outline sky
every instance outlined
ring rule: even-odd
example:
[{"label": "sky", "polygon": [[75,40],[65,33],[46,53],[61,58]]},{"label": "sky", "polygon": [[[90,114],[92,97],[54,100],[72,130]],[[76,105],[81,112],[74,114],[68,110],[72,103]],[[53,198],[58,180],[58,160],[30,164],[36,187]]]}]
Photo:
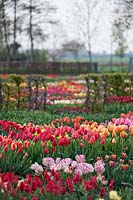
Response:
[{"label": "sky", "polygon": [[[86,29],[86,21],[84,17],[85,13],[85,6],[84,1],[86,0],[47,0],[51,3],[57,7],[57,11],[54,15],[53,19],[57,19],[59,21],[58,25],[50,26],[46,29],[50,33],[50,37],[44,42],[46,43],[36,43],[36,47],[39,48],[46,48],[50,49],[55,48],[60,48],[61,44],[65,42],[66,41],[75,40],[80,41],[85,43],[86,48],[88,48],[87,45],[87,41],[86,37],[84,33]],[[94,12],[99,14],[94,14],[92,19],[91,20],[91,31],[94,31],[91,35],[92,52],[101,52],[99,53],[105,52],[110,53],[111,51],[111,36],[112,32],[111,31],[111,27],[112,21],[114,16],[113,16],[112,12],[114,5],[109,3],[111,1],[113,2],[113,0],[101,0],[97,1],[98,3],[95,11]],[[128,52],[132,51],[133,53],[133,37],[132,39],[133,32],[129,32],[128,34],[127,32],[127,38]],[[78,3],[79,7],[79,11],[76,6],[75,8],[75,3]],[[30,45],[29,41],[25,41],[25,45],[26,44]],[[92,6],[96,0],[89,0],[92,2]],[[95,26],[95,20],[97,20],[96,24]],[[115,44],[113,48],[115,49]],[[94,30],[96,27],[95,32]],[[39,0],[42,1],[44,0]]]},{"label": "sky", "polygon": [[[78,12],[76,12],[75,8],[75,4],[76,0],[50,0],[50,2],[51,2],[57,6],[57,18],[59,18],[61,22],[61,25],[60,24],[58,28],[60,29],[61,26],[62,31],[63,32],[65,33],[63,38],[59,37],[61,38],[57,41],[57,47],[62,41],[64,37],[64,41],[67,40],[74,40],[72,39],[79,40],[85,42],[85,38],[82,33],[80,35],[79,30],[81,27],[82,26],[79,26],[80,15],[78,18]],[[100,20],[99,20],[97,29],[91,38],[92,42],[92,50],[93,52],[97,52],[110,51],[110,21],[109,4],[105,2],[107,2],[107,0],[98,0],[105,5],[104,6],[103,11],[104,15],[98,15],[100,16]],[[85,13],[84,12],[82,9],[84,7],[83,0],[78,0],[81,7],[81,12]],[[48,47],[49,46],[52,46],[52,38],[50,38],[47,42]],[[80,24],[85,23],[84,19],[82,19]],[[77,16],[73,16],[75,15],[72,13],[76,13]],[[54,30],[58,32],[58,30],[56,29]]]},{"label": "sky", "polygon": [[[97,28],[94,34],[92,34],[92,51],[95,52],[110,52],[112,47],[111,46],[111,33],[112,35],[111,28],[111,24],[114,16],[112,12],[112,11],[114,7],[113,0],[111,0],[112,4],[108,3],[111,1],[105,0],[100,0],[96,2],[98,2],[100,9],[102,8],[101,12],[99,16],[99,20],[97,24]],[[79,38],[78,32],[81,27],[78,26],[80,18],[79,20],[78,18],[73,16],[73,12],[75,7],[75,2],[79,2],[79,4],[82,11],[83,6],[84,8],[83,1],[85,0],[51,0],[49,1],[57,6],[57,15],[60,20],[62,25],[60,25],[61,29],[65,32],[66,36],[71,40],[72,39],[80,39],[81,41],[85,41],[85,39],[81,34]],[[126,33],[128,49],[129,52],[133,50],[133,36],[132,38],[133,32],[131,31]],[[47,42],[49,46],[51,42],[52,44],[52,39]],[[57,46],[62,42],[61,38],[58,42]],[[95,0],[90,0],[93,4]],[[93,21],[92,19],[92,23],[93,25]],[[115,46],[114,44],[114,48],[115,50]],[[83,13],[84,15],[84,10]],[[65,41],[65,36],[64,39]]]}]

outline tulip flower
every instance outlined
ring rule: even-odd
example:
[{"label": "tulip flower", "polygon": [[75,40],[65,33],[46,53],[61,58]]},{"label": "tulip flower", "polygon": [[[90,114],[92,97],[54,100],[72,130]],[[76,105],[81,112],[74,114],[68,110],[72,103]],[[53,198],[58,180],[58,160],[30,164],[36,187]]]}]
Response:
[{"label": "tulip flower", "polygon": [[115,154],[113,154],[110,156],[113,161],[116,161],[117,157]]},{"label": "tulip flower", "polygon": [[117,192],[112,190],[112,191],[109,192],[109,196],[110,200],[121,200],[121,198],[117,193]]}]

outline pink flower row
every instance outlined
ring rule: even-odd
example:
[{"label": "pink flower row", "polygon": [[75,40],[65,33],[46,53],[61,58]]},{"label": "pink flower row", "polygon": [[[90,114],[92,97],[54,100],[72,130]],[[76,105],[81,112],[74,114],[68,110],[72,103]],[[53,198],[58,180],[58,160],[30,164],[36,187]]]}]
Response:
[{"label": "pink flower row", "polygon": [[[94,171],[98,173],[99,174],[103,174],[105,170],[104,165],[105,165],[102,160],[98,160],[95,164],[94,167],[90,164],[86,162],[85,161],[85,156],[83,155],[76,155],[75,159],[77,160],[73,160],[70,158],[66,158],[61,160],[60,158],[56,158],[55,162],[54,159],[51,157],[49,157],[43,158],[42,163],[44,167],[51,170],[60,171],[62,170],[63,171],[66,173],[70,173],[74,172],[74,174],[77,174],[81,176],[84,174],[86,174],[94,172]],[[37,163],[35,163],[31,165],[31,169],[35,171],[36,174],[39,174],[43,172],[43,167]]]}]

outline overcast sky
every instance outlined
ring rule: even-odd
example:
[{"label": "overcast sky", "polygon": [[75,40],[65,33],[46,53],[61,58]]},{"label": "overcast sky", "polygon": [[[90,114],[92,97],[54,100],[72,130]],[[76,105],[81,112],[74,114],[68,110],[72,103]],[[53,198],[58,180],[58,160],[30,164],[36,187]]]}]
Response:
[{"label": "overcast sky", "polygon": [[[55,28],[51,28],[56,31],[54,32],[60,32],[59,36],[56,42],[56,45],[57,46],[63,42],[63,39],[66,40],[72,40],[72,39],[84,41],[85,39],[82,34],[79,33],[79,29],[82,28],[79,26],[79,22],[78,13],[75,14],[78,16],[74,16],[75,8],[75,2],[79,2],[79,3],[81,7],[81,13],[83,5],[84,7],[83,0],[50,0],[50,2],[56,5],[58,10],[57,11],[57,18],[61,19],[60,20],[60,24],[54,29]],[[100,19],[98,23],[97,29],[93,35],[92,38],[92,50],[96,52],[100,52],[105,51],[110,51],[110,21],[109,4],[105,2],[107,2],[107,0],[99,0],[104,5],[103,12],[105,14],[101,15],[100,14]],[[51,38],[47,41],[46,45],[50,47],[51,45],[51,48],[53,44],[51,43],[55,43],[55,41]],[[63,33],[63,37],[62,37],[61,33]]]},{"label": "overcast sky", "polygon": [[[96,52],[100,52],[105,51],[110,52],[111,44],[111,22],[113,18],[113,16],[112,11],[114,6],[112,2],[112,7],[110,4],[108,0],[99,0],[99,7],[102,6],[102,10],[100,15],[100,19],[97,25],[97,29],[93,35],[92,40],[92,50]],[[57,14],[62,24],[62,30],[63,28],[66,34],[70,39],[74,39],[78,38],[78,28],[81,28],[79,27],[78,26],[78,21],[73,15],[73,11],[75,6],[75,2],[79,2],[82,10],[84,0],[50,0],[50,2],[52,2],[56,5],[58,9]],[[129,49],[128,51],[133,51],[133,32],[131,31],[127,33],[127,38]],[[93,2],[96,0],[91,0],[93,4]],[[81,35],[81,41],[82,39],[84,40]]]},{"label": "overcast sky", "polygon": [[[48,29],[49,32],[51,37],[48,38],[44,44],[40,43],[36,44],[38,48],[43,46],[43,48],[57,48],[61,46],[61,45],[64,41],[75,40],[80,40],[84,42],[85,38],[81,32],[80,34],[80,31],[82,23],[84,23],[80,16],[76,11],[75,6],[75,2],[79,2],[81,13],[82,11],[84,15],[84,10],[82,10],[84,7],[84,0],[47,0],[51,3],[57,7],[57,11],[55,15],[54,14],[54,18],[59,20],[60,21],[58,25],[56,26],[50,26]],[[99,9],[103,8],[99,16],[98,14],[99,19],[97,24],[97,28],[92,36],[92,51],[95,52],[104,52],[102,51],[110,52],[111,46],[111,22],[113,18],[112,11],[113,7],[113,3],[112,6],[111,6],[108,0],[100,0],[98,1]],[[133,42],[132,35],[131,33],[127,35],[128,41],[129,50],[127,51],[133,51]],[[93,2],[96,0],[89,0]],[[92,23],[93,25],[93,21],[92,19]],[[97,12],[99,12],[98,9]],[[74,14],[75,12],[76,16]],[[44,0],[39,0],[42,1]]]}]

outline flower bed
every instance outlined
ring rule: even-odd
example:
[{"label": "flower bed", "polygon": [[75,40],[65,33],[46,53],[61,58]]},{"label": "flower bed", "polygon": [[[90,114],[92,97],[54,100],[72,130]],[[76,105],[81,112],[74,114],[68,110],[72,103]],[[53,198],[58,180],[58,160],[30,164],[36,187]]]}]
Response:
[{"label": "flower bed", "polygon": [[84,120],[84,118],[79,116],[72,119],[68,117],[53,120],[51,123],[42,125],[36,125],[30,122],[27,124],[21,125],[11,121],[0,120],[0,124],[0,199],[19,199],[23,200],[28,199],[36,200],[45,199],[87,199],[108,199],[117,200],[126,198],[131,200],[133,193],[132,189],[133,185],[133,180],[132,176],[133,172],[133,159],[132,155],[133,149],[133,113],[130,112],[126,114],[121,114],[120,118],[114,118],[110,121],[98,124],[97,122]]},{"label": "flower bed", "polygon": [[[25,109],[32,110],[44,110],[46,111],[49,106],[54,105],[65,106],[62,104],[82,106],[90,109],[88,111],[96,112],[100,112],[107,109],[105,108],[114,102],[120,104],[121,107],[126,106],[120,103],[125,103],[132,104],[132,97],[128,95],[132,95],[132,76],[124,74],[115,74],[111,75],[107,74],[101,75],[93,74],[85,76],[75,77],[67,76],[65,80],[61,77],[55,77],[54,79],[52,74],[51,79],[52,83],[48,81],[48,77],[42,75],[32,76],[26,76],[28,75],[22,76],[13,74],[11,75],[5,75],[5,77],[0,76],[0,100],[1,102],[0,109],[8,111],[11,110],[21,110]],[[120,96],[125,95],[127,96]]]},{"label": "flower bed", "polygon": [[117,103],[115,102],[120,103],[133,103],[133,97],[127,96],[111,96],[113,97],[108,97],[107,100],[108,103]]}]

